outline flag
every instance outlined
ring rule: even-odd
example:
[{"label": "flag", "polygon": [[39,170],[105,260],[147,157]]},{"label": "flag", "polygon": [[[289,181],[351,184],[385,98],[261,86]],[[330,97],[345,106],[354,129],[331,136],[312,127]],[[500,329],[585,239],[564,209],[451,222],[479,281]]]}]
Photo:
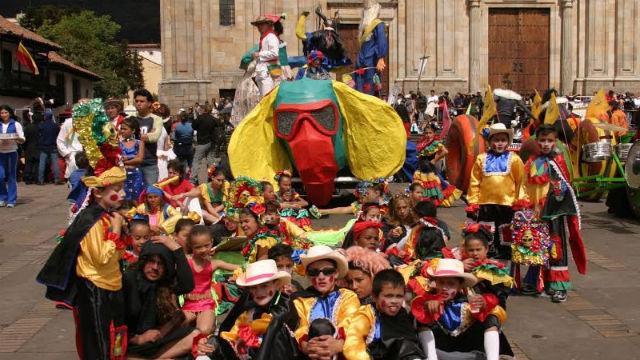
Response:
[{"label": "flag", "polygon": [[479,139],[482,131],[487,125],[490,119],[497,114],[496,104],[494,100],[493,93],[491,86],[489,85],[485,93],[484,99],[483,114],[478,124],[477,131],[476,142],[478,138]]},{"label": "flag", "polygon": [[554,92],[552,92],[552,93],[547,106],[544,120],[544,124],[554,124],[556,120],[560,118],[560,110],[557,103],[556,97]]},{"label": "flag", "polygon": [[532,114],[535,119],[539,121],[541,119],[537,119],[542,111],[541,104],[542,106],[542,99],[536,88],[535,92],[535,96],[534,96],[532,105],[531,110]]},{"label": "flag", "polygon": [[17,59],[20,64],[26,67],[35,75],[39,75],[39,71],[37,66],[33,58],[27,49],[20,40],[16,54]]},{"label": "flag", "polygon": [[600,89],[596,96],[592,98],[587,108],[585,118],[591,118],[598,119],[602,114],[607,112],[609,108],[609,105],[606,99],[605,93],[603,89]]}]

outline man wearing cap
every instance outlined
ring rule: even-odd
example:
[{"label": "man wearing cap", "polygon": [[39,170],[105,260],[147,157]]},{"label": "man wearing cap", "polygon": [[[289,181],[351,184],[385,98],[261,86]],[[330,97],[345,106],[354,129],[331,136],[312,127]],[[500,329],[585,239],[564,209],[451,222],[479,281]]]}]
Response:
[{"label": "man wearing cap", "polygon": [[257,62],[254,74],[254,79],[259,89],[261,97],[268,93],[275,87],[275,83],[270,73],[270,67],[277,67],[279,63],[279,46],[280,42],[274,31],[273,24],[280,16],[261,15],[257,19],[250,23],[257,28],[260,34],[259,50],[251,55]]}]

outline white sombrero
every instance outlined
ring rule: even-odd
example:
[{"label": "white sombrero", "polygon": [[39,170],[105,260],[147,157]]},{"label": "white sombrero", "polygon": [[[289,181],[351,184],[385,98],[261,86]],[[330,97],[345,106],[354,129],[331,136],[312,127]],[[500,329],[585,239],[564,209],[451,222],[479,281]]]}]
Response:
[{"label": "white sombrero", "polygon": [[427,267],[427,273],[431,278],[446,277],[455,277],[463,279],[463,287],[472,287],[479,281],[473,274],[464,272],[464,266],[462,262],[456,259],[438,259],[438,261],[435,270],[431,267]]},{"label": "white sombrero", "polygon": [[275,261],[271,259],[267,260],[263,260],[257,261],[248,265],[245,272],[236,279],[236,285],[243,287],[249,287],[275,280],[282,280],[285,284],[291,282],[291,275],[285,271],[279,271]]},{"label": "white sombrero", "polygon": [[513,129],[507,129],[505,125],[502,123],[498,122],[493,124],[489,127],[489,139],[494,135],[502,133],[507,134],[509,138],[509,143],[513,143],[514,134]]},{"label": "white sombrero", "polygon": [[347,275],[348,269],[348,262],[346,258],[340,251],[331,249],[331,248],[325,245],[317,245],[308,249],[307,254],[300,255],[301,262],[305,270],[307,269],[308,265],[314,262],[321,260],[332,260],[337,264],[338,278],[341,278]]}]

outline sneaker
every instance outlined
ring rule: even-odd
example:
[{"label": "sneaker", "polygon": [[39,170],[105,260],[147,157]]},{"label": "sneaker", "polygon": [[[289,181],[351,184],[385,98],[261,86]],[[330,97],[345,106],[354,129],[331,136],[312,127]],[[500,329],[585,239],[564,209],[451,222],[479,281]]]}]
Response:
[{"label": "sneaker", "polygon": [[309,208],[309,212],[313,218],[314,217],[315,219],[319,219],[323,216],[322,215],[319,210],[315,205],[313,205]]},{"label": "sneaker", "polygon": [[567,299],[567,292],[563,290],[557,290],[559,291],[555,291],[553,295],[551,297],[551,301],[555,303],[561,303],[566,301]]},{"label": "sneaker", "polygon": [[9,208],[14,208],[15,206],[15,204],[7,204],[6,207]]},{"label": "sneaker", "polygon": [[0,201],[0,207],[5,207],[7,205],[5,201]]}]

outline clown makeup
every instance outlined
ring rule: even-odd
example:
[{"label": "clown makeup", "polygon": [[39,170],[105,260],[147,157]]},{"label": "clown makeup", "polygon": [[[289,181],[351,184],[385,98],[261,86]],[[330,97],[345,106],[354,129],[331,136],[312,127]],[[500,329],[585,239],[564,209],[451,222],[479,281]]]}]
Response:
[{"label": "clown makeup", "polygon": [[246,236],[249,238],[253,237],[254,234],[258,231],[259,225],[256,219],[252,215],[246,214],[241,214],[240,217],[240,226]]},{"label": "clown makeup", "polygon": [[381,222],[381,218],[382,216],[380,208],[379,208],[375,206],[371,206],[367,208],[366,212],[363,217],[363,221],[368,221]]},{"label": "clown makeup", "polygon": [[164,275],[166,271],[165,263],[159,255],[153,255],[144,263],[142,271],[146,279],[153,282],[160,280]]},{"label": "clown makeup", "polygon": [[134,253],[139,254],[143,245],[149,240],[150,236],[150,228],[148,224],[139,224],[141,223],[135,225],[131,228],[130,233],[132,241],[133,249]]},{"label": "clown makeup", "polygon": [[193,226],[189,225],[182,227],[179,232],[174,233],[174,237],[177,243],[184,249],[188,248],[187,247],[186,245],[189,234]]},{"label": "clown makeup", "polygon": [[379,294],[372,297],[376,305],[377,310],[384,314],[391,316],[396,316],[403,306],[404,301],[405,297],[405,290],[404,286],[398,287],[393,286],[391,283],[383,283]]},{"label": "clown makeup", "polygon": [[249,287],[248,286],[248,291],[252,300],[260,307],[264,307],[268,305],[271,301],[277,292],[278,288],[276,281],[270,281],[265,283],[264,283]]},{"label": "clown makeup", "polygon": [[554,149],[555,145],[556,138],[556,134],[552,132],[547,132],[549,133],[543,133],[538,136],[537,139],[538,144],[540,148],[542,154],[547,155]]},{"label": "clown makeup", "polygon": [[266,202],[273,201],[277,201],[273,186],[269,184],[270,185],[266,185],[265,183],[263,190],[263,194],[262,194],[265,201]]},{"label": "clown makeup", "polygon": [[294,264],[293,260],[289,257],[285,256],[278,256],[275,260],[278,270],[279,271],[284,271],[289,273],[290,274],[292,273]]},{"label": "clown makeup", "polygon": [[348,288],[356,293],[359,299],[364,299],[371,295],[372,291],[372,277],[367,273],[360,269],[350,269],[347,274],[346,279]]},{"label": "clown makeup", "polygon": [[439,277],[435,279],[437,291],[444,301],[448,301],[453,300],[460,291],[462,286],[462,279],[455,277]]},{"label": "clown makeup", "polygon": [[154,194],[147,194],[146,197],[146,201],[148,205],[151,209],[158,209],[161,207],[162,203],[162,198],[160,195]]},{"label": "clown makeup", "polygon": [[487,259],[488,248],[485,245],[482,240],[470,238],[465,240],[464,249],[467,255],[472,258],[476,261],[482,261]]},{"label": "clown makeup", "polygon": [[118,209],[122,204],[124,200],[125,196],[122,183],[120,183],[111,185],[98,189],[94,193],[98,203],[101,207],[108,210],[111,209]]},{"label": "clown makeup", "polygon": [[508,147],[509,143],[509,137],[507,134],[503,133],[499,133],[494,135],[489,139],[489,141],[491,148],[495,153],[500,154],[506,151]]},{"label": "clown makeup", "polygon": [[414,188],[411,192],[411,197],[415,203],[417,203],[421,200],[423,196],[424,189],[425,188],[420,185],[415,184]]},{"label": "clown makeup", "polygon": [[379,229],[371,227],[373,228],[368,228],[362,231],[354,243],[358,246],[369,249],[375,251],[378,249],[380,240],[379,237]]},{"label": "clown makeup", "polygon": [[329,293],[334,290],[336,280],[337,272],[336,264],[334,262],[327,260],[318,260],[308,265],[306,271],[312,285],[318,292],[324,295]]}]

